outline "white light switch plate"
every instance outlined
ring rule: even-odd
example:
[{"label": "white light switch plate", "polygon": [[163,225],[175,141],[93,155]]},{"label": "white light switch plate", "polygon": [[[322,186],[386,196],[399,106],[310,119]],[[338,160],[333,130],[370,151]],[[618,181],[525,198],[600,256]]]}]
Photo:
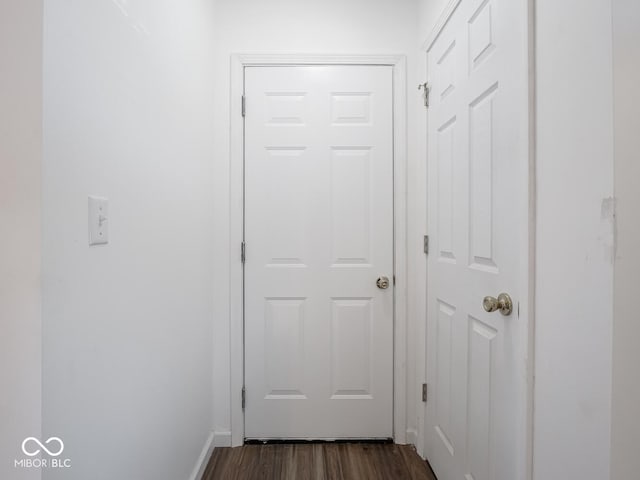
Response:
[{"label": "white light switch plate", "polygon": [[89,245],[94,245],[107,244],[109,239],[108,199],[89,195],[88,200],[89,210]]}]

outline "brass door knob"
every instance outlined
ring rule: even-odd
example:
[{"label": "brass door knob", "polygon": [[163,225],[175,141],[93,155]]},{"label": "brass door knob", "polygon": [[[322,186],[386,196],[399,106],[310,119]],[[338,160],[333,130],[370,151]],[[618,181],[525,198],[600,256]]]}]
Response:
[{"label": "brass door knob", "polygon": [[378,288],[382,289],[386,289],[389,287],[390,283],[389,278],[385,276],[382,276],[377,279],[376,284]]},{"label": "brass door knob", "polygon": [[483,307],[485,311],[490,313],[499,310],[502,315],[508,316],[512,313],[513,309],[513,303],[511,297],[505,293],[500,293],[497,298],[490,296],[486,296],[483,300]]}]

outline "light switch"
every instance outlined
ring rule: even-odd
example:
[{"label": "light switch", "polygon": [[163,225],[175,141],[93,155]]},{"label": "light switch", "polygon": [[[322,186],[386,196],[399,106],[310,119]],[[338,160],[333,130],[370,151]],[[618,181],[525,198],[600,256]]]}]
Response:
[{"label": "light switch", "polygon": [[108,199],[89,195],[88,199],[89,211],[89,245],[94,245],[107,244],[109,237]]}]

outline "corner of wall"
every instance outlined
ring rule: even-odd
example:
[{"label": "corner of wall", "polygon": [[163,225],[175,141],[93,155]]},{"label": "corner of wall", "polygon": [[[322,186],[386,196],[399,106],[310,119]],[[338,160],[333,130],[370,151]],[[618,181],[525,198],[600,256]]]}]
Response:
[{"label": "corner of wall", "polygon": [[24,456],[19,445],[27,436],[41,436],[41,382],[42,378],[41,349],[42,312],[41,307],[41,213],[42,127],[42,26],[43,0],[17,0],[0,3],[0,63],[2,70],[0,77],[0,221],[0,236],[2,244],[0,255],[1,274],[0,279],[0,383],[2,390],[0,397],[0,478],[16,480],[33,480],[41,478],[40,469],[16,468],[13,461]]}]

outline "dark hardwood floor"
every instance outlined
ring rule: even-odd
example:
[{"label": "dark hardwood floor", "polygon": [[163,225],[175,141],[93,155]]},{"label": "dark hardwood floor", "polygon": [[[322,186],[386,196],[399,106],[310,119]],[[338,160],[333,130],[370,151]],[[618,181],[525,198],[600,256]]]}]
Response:
[{"label": "dark hardwood floor", "polygon": [[386,480],[436,480],[426,463],[417,454],[412,446],[388,444],[344,443],[304,443],[300,444],[279,444],[247,445],[235,448],[215,448],[202,480]]}]

